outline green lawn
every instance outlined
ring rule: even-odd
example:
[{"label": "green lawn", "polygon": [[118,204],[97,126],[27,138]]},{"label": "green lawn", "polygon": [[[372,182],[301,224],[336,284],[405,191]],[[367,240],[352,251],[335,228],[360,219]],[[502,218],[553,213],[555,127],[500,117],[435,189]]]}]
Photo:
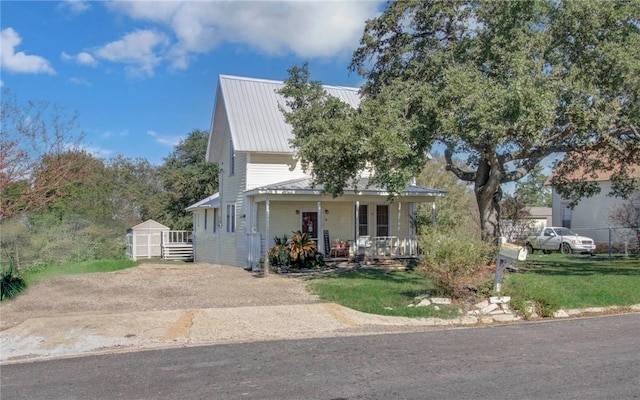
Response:
[{"label": "green lawn", "polygon": [[56,275],[108,272],[120,270],[133,267],[138,264],[133,261],[125,259],[119,259],[117,260],[102,260],[82,262],[70,263],[59,265],[52,265],[34,268],[27,268],[19,270],[19,275],[23,278],[28,285]]},{"label": "green lawn", "polygon": [[586,255],[570,255],[552,254],[546,255],[535,253],[528,256],[527,261],[519,265],[520,271],[516,273],[506,273],[503,282],[504,293],[523,299],[542,299],[561,308],[569,309],[604,306],[626,306],[640,303],[640,258],[621,258],[593,257]]},{"label": "green lawn", "polygon": [[[609,258],[577,255],[544,254],[532,254],[525,263],[519,264],[520,270],[516,273],[505,273],[503,281],[503,294],[512,296],[512,306],[517,308],[525,301],[534,301],[546,311],[543,315],[550,315],[554,311],[561,308],[566,309],[609,306],[627,306],[640,303],[640,259]],[[416,297],[430,292],[432,288],[427,277],[419,272],[371,270],[363,269],[317,277],[310,281],[310,288],[323,299],[363,312],[385,315],[416,317],[450,317],[459,315],[456,307],[442,307],[439,311],[431,307],[408,307]]]},{"label": "green lawn", "polygon": [[430,288],[429,282],[424,274],[410,271],[389,271],[370,269],[362,269],[332,274],[310,280],[310,289],[324,300],[337,303],[356,310],[368,313],[393,316],[420,317],[449,317],[458,315],[458,307],[439,306],[439,310],[433,306],[423,307],[407,307],[414,302],[415,297],[427,294]]}]

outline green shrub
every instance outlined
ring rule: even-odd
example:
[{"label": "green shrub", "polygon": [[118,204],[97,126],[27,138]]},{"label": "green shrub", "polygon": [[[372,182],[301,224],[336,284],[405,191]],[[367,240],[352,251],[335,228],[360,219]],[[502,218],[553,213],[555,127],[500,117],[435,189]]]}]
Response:
[{"label": "green shrub", "polygon": [[275,236],[274,239],[275,245],[269,249],[268,253],[269,259],[269,264],[273,270],[277,272],[288,268],[291,261],[289,251],[287,248],[288,236],[284,235],[281,237]]},{"label": "green shrub", "polygon": [[285,235],[274,238],[275,245],[269,249],[268,255],[269,257],[269,263],[272,269],[277,272],[289,269],[289,268],[300,269],[315,268],[323,264],[323,258],[321,253],[317,252],[316,248],[316,244],[308,234],[298,231],[293,233],[290,238]]},{"label": "green shrub", "polygon": [[421,260],[421,267],[426,273],[439,294],[455,298],[463,298],[480,293],[485,294],[489,292],[491,288],[493,272],[487,267],[494,256],[496,250],[495,246],[477,239],[464,235],[432,231],[424,234],[419,238],[421,249],[423,253]]},{"label": "green shrub", "polygon": [[0,276],[0,301],[6,298],[10,298],[15,296],[22,292],[26,288],[26,284],[23,278],[18,276],[16,270],[11,262],[9,268],[3,268],[2,272]]}]

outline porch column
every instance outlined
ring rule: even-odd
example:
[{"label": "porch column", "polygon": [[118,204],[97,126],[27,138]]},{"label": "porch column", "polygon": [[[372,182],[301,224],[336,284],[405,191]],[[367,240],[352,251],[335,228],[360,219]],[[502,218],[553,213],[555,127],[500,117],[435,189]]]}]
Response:
[{"label": "porch column", "polygon": [[252,201],[246,196],[244,196],[243,211],[243,212],[245,216],[244,221],[244,226],[245,236],[247,236],[250,232],[251,234],[251,227],[253,219],[252,210],[252,205],[253,201]]},{"label": "porch column", "polygon": [[354,234],[353,251],[354,257],[359,255],[359,200],[356,200],[354,204],[355,206],[355,211],[354,230]]},{"label": "porch column", "polygon": [[395,251],[397,257],[399,253],[400,236],[401,230],[401,203],[402,202],[398,201],[397,212],[397,237],[396,249]]},{"label": "porch column", "polygon": [[354,232],[354,243],[356,243],[356,251],[357,249],[357,245],[359,238],[359,200],[355,200],[355,211]]},{"label": "porch column", "polygon": [[325,255],[324,232],[324,215],[322,208],[322,204],[319,200],[317,203],[318,226],[317,239],[317,251]]},{"label": "porch column", "polygon": [[270,234],[270,201],[267,199],[265,202],[265,250],[264,257],[265,259],[263,268],[264,269],[263,273],[266,278],[269,272],[268,241]]}]

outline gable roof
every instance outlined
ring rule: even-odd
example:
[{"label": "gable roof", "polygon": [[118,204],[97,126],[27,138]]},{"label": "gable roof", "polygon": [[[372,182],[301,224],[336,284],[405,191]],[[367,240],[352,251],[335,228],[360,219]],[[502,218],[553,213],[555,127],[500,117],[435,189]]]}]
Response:
[{"label": "gable roof", "polygon": [[220,203],[219,192],[214,194],[187,207],[184,211],[195,211],[196,209],[215,208],[220,208]]},{"label": "gable roof", "polygon": [[[224,155],[220,153],[224,143],[227,122],[235,152],[294,153],[288,141],[293,138],[291,126],[285,122],[280,107],[286,107],[285,98],[276,92],[284,86],[283,82],[226,75],[220,75],[219,78],[207,152],[207,160],[211,162],[219,162]],[[355,108],[359,105],[360,99],[357,88],[332,86],[322,86],[331,95],[341,99]]]},{"label": "gable roof", "polygon": [[150,219],[145,221],[130,228],[130,229],[135,230],[156,230],[160,229],[165,230],[170,230],[170,228],[154,220]]},{"label": "gable roof", "polygon": [[[296,179],[280,182],[252,189],[246,192],[247,195],[260,194],[324,194],[324,185],[319,184],[314,186],[310,177]],[[389,193],[386,189],[373,185],[369,186],[369,179],[364,177],[359,179],[356,184],[357,190],[352,188],[345,188],[344,195],[355,194],[389,195]],[[407,185],[403,190],[402,195],[409,196],[424,196],[428,197],[443,196],[447,193],[439,189],[435,189],[414,185]]]},{"label": "gable roof", "polygon": [[[603,156],[591,151],[590,153],[570,154],[565,155],[565,159],[559,163],[562,164],[563,161],[573,162],[572,161],[578,160],[582,157],[588,160],[604,160],[604,162],[611,164],[607,166],[611,168],[597,170],[588,172],[584,165],[580,164],[577,169],[573,170],[567,177],[570,181],[578,181],[584,179],[588,182],[600,182],[611,181],[614,176],[619,173],[619,163],[615,160],[603,158]],[[628,172],[630,177],[640,178],[640,166],[632,166],[628,166]],[[544,184],[551,185],[551,179],[559,173],[557,167]]]}]

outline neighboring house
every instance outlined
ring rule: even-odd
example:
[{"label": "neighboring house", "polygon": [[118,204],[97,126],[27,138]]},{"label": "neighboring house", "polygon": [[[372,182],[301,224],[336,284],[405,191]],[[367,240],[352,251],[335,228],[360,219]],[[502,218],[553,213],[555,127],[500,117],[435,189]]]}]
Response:
[{"label": "neighboring house", "polygon": [[[600,185],[600,193],[591,197],[581,199],[577,205],[572,209],[569,206],[570,200],[562,198],[552,186],[552,225],[569,228],[579,234],[593,238],[597,244],[608,244],[610,239],[615,244],[624,241],[629,232],[625,229],[614,229],[610,232],[609,227],[613,226],[609,217],[614,206],[624,200],[616,197],[608,196],[612,187],[611,176],[611,172],[600,172],[594,180]],[[579,176],[579,171],[575,176]]]},{"label": "neighboring house", "polygon": [[541,230],[548,226],[552,226],[552,207],[527,207],[523,209],[526,215],[519,221],[515,221],[508,219],[501,220],[501,229],[502,235],[506,237],[508,242],[518,243],[524,241],[525,238],[533,233]]},{"label": "neighboring house", "polygon": [[[282,82],[222,75],[219,78],[206,157],[208,161],[219,165],[219,192],[187,208],[193,213],[195,261],[247,267],[255,267],[274,242],[274,237],[290,236],[293,231],[301,230],[309,233],[317,243],[319,251],[327,256],[337,254],[331,252],[332,243],[338,239],[348,243],[348,256],[395,257],[416,255],[415,229],[411,223],[417,203],[433,202],[435,198],[444,195],[444,191],[412,185],[407,186],[402,194],[391,203],[387,201],[389,193],[382,188],[368,187],[368,179],[365,175],[358,183],[356,189],[344,189],[344,195],[334,198],[329,194],[323,194],[322,186],[312,186],[310,176],[304,172],[289,142],[292,137],[291,127],[285,122],[279,106],[285,107],[285,99],[275,92],[283,86]],[[324,86],[326,91],[354,107],[359,103],[358,88]]]},{"label": "neighboring house", "polygon": [[541,230],[548,226],[552,226],[552,207],[529,207],[525,209],[528,213],[527,219],[535,230]]}]

